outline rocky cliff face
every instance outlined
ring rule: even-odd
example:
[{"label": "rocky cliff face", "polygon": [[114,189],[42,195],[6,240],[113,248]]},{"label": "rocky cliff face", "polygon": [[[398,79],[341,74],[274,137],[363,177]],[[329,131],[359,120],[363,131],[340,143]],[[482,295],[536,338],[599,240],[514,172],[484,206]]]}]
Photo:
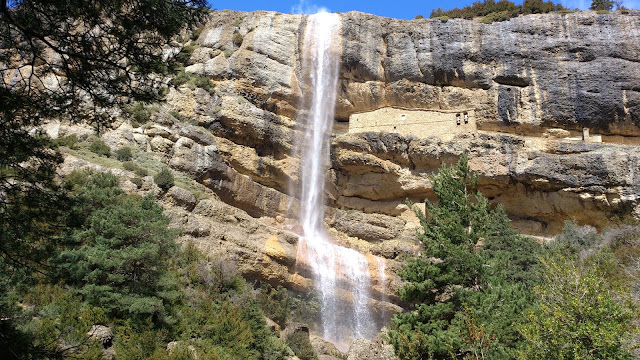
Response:
[{"label": "rocky cliff face", "polygon": [[343,93],[338,112],[345,118],[350,112],[379,107],[383,104],[401,105],[406,107],[455,108],[460,104],[476,108],[480,127],[484,129],[527,128],[546,126],[571,128],[592,127],[603,133],[637,135],[640,118],[640,65],[638,61],[640,50],[638,16],[598,15],[592,11],[565,15],[531,15],[489,25],[471,21],[456,19],[445,22],[426,20],[401,21],[351,13],[343,15],[344,50],[343,55]]},{"label": "rocky cliff face", "polygon": [[[431,196],[429,177],[443,161],[452,162],[464,151],[470,152],[473,168],[480,173],[482,191],[496,202],[504,203],[519,227],[530,233],[546,235],[557,233],[565,219],[571,218],[603,228],[611,217],[634,213],[638,189],[636,148],[620,143],[633,143],[640,132],[640,56],[639,13],[629,15],[582,12],[564,15],[531,15],[489,25],[467,20],[395,20],[354,12],[342,14],[342,65],[337,113],[338,121],[346,121],[351,113],[389,106],[444,109],[475,108],[480,133],[464,135],[447,142],[432,138],[411,139],[389,134],[339,135],[332,145],[332,166],[327,181],[333,185],[331,207],[364,211],[363,218],[374,212],[397,217],[407,209],[401,205],[406,198],[417,199]],[[187,71],[209,76],[217,86],[214,95],[186,89],[171,93],[168,102],[217,136],[222,169],[197,176],[218,180],[219,194],[235,194],[229,201],[255,215],[287,214],[292,205],[286,189],[297,181],[297,160],[291,156],[298,130],[295,122],[301,90],[298,79],[301,36],[305,27],[305,17],[268,12],[246,13],[215,11],[201,34]],[[348,233],[369,240],[398,238],[402,226],[390,225],[382,231],[364,219],[353,220],[356,230],[349,230],[338,210],[332,223]],[[605,135],[606,146],[558,140],[552,135],[584,127]]]},{"label": "rocky cliff face", "polygon": [[[489,25],[457,18],[446,22],[426,19],[408,21],[383,18],[356,12],[342,14],[342,63],[340,97],[337,106],[337,117],[345,121],[351,113],[391,105],[409,107],[446,109],[460,107],[476,107],[481,128],[511,131],[534,130],[546,126],[576,129],[587,126],[605,134],[640,135],[640,67],[639,14],[600,14],[585,12],[562,15],[528,15]],[[190,70],[211,76],[214,80],[233,79],[240,80],[253,99],[267,109],[294,118],[299,91],[297,77],[300,37],[306,21],[302,16],[260,12],[250,13],[219,12],[214,14],[198,41],[203,47],[193,59],[197,63]]]},{"label": "rocky cliff face", "polygon": [[[396,20],[353,12],[342,14],[342,59],[336,128],[327,178],[327,224],[336,242],[385,259],[388,276],[382,280],[375,263],[371,261],[372,299],[382,317],[397,308],[397,256],[416,253],[416,220],[404,200],[420,201],[433,196],[429,179],[443,163],[454,163],[463,152],[469,153],[471,168],[480,175],[480,190],[496,204],[504,204],[516,227],[532,235],[549,236],[559,232],[566,218],[603,228],[615,218],[640,215],[640,150],[634,146],[640,133],[640,13],[599,15],[590,11],[563,15],[529,15],[490,25],[464,20]],[[293,155],[300,130],[296,122],[300,95],[300,49],[306,17],[265,12],[246,13],[225,11],[213,13],[198,38],[187,71],[209,77],[215,86],[209,90],[187,85],[169,91],[167,100],[144,128],[133,128],[125,121],[103,136],[114,149],[125,144],[143,149],[155,160],[207,187],[205,199],[192,199],[179,189],[163,195],[176,225],[185,228],[184,239],[194,241],[213,255],[233,260],[244,275],[297,289],[308,289],[311,281],[307,270],[296,268],[297,199],[292,194],[298,183],[298,159]],[[379,132],[346,134],[341,130],[352,113],[386,106],[438,109],[474,108],[479,131],[445,140],[427,135],[419,138]],[[585,126],[605,136],[605,143],[595,144],[559,138]],[[67,169],[87,166],[73,156],[67,156]],[[134,175],[123,171],[124,179]]]}]

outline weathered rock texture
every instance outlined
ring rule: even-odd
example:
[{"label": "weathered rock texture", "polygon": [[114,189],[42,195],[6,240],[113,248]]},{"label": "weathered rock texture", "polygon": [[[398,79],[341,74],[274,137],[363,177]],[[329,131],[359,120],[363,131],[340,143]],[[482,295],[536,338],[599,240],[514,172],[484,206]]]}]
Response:
[{"label": "weathered rock texture", "polygon": [[[631,142],[640,132],[640,59],[639,14],[581,12],[563,15],[528,15],[489,25],[467,20],[395,20],[354,12],[342,14],[342,63],[337,110],[338,120],[345,120],[353,113],[389,106],[442,109],[476,109],[474,115],[480,134],[460,135],[448,141],[426,135],[420,139],[375,133],[340,135],[333,141],[331,170],[327,175],[332,208],[358,210],[358,215],[329,211],[329,223],[341,232],[372,242],[413,237],[404,200],[432,197],[429,178],[443,162],[454,162],[461,153],[470,152],[472,168],[481,175],[481,190],[495,202],[503,203],[519,228],[533,234],[547,235],[559,232],[564,220],[570,218],[602,228],[614,216],[625,216],[637,212],[637,154],[634,147],[618,145],[592,145],[556,140],[586,126],[594,133],[624,135],[619,142]],[[217,87],[215,93],[183,88],[170,94],[168,103],[185,116],[191,117],[215,136],[216,157],[181,143],[183,149],[174,154],[172,164],[185,163],[188,168],[205,161],[215,165],[197,175],[226,201],[255,215],[295,214],[297,204],[288,189],[296,187],[298,162],[295,156],[296,122],[299,94],[299,54],[306,17],[268,12],[244,13],[215,11],[201,34],[187,71],[209,76]],[[505,136],[497,132],[505,132],[522,136]]]},{"label": "weathered rock texture", "polygon": [[[599,14],[588,12],[523,16],[490,25],[468,20],[454,19],[444,22],[426,19],[408,21],[384,18],[357,12],[342,13],[342,65],[337,117],[345,121],[352,112],[376,109],[388,105],[423,108],[452,109],[463,107],[476,107],[480,126],[488,129],[520,124],[526,129],[541,126],[565,127],[575,129],[587,126],[606,134],[640,135],[640,27],[639,14]],[[298,82],[300,34],[304,29],[305,17],[267,12],[246,13],[216,12],[197,42],[203,46],[193,56],[194,65],[188,70],[208,75],[217,81],[233,80],[237,92],[264,109],[293,118],[300,89]],[[233,44],[234,33],[240,34],[242,42]]]},{"label": "weathered rock texture", "polygon": [[[342,14],[342,63],[337,110],[338,121],[344,122],[352,113],[390,106],[433,109],[473,109],[478,131],[445,139],[435,136],[414,137],[380,132],[345,134],[344,123],[336,123],[327,178],[327,225],[335,242],[384,259],[387,277],[380,276],[380,263],[370,255],[371,301],[380,316],[397,310],[398,255],[415,254],[419,246],[415,241],[416,218],[404,201],[433,198],[430,178],[443,163],[454,163],[463,152],[469,153],[471,168],[480,175],[480,190],[496,204],[503,204],[517,227],[530,234],[548,236],[559,232],[566,218],[603,228],[614,218],[640,215],[637,198],[640,191],[640,149],[623,143],[638,143],[640,128],[640,14],[580,12],[564,15],[529,15],[490,25],[464,20],[395,20],[354,12]],[[166,101],[151,115],[152,123],[134,129],[125,121],[102,136],[113,149],[124,145],[139,147],[160,166],[166,164],[177,173],[207,187],[206,196],[197,198],[181,187],[171,188],[164,198],[175,225],[184,229],[183,240],[195,242],[214,257],[232,261],[242,275],[299,290],[310,289],[312,279],[307,269],[296,267],[298,162],[295,143],[300,134],[296,118],[300,111],[299,57],[306,17],[268,12],[245,13],[225,11],[213,12],[197,41],[186,71],[211,78],[213,89],[207,90],[188,85],[170,89]],[[618,136],[617,143],[591,144],[563,139],[585,126],[595,133]],[[128,180],[123,183],[128,192],[158,192],[150,175],[138,186]],[[64,170],[94,165],[68,155]],[[57,137],[74,130],[53,124],[49,129]],[[123,179],[133,179],[133,173],[118,169]]]},{"label": "weathered rock texture", "polygon": [[480,128],[501,128],[506,125],[547,126],[574,128],[586,126],[608,133],[639,134],[640,112],[640,61],[640,23],[638,14],[626,16],[618,14],[599,15],[594,12],[580,12],[566,15],[531,15],[489,25],[473,21],[456,19],[445,22],[430,20],[401,21],[354,13],[343,14],[343,33],[344,39],[342,96],[337,112],[344,119],[350,112],[375,108],[385,104],[409,107],[440,108],[475,107]]}]

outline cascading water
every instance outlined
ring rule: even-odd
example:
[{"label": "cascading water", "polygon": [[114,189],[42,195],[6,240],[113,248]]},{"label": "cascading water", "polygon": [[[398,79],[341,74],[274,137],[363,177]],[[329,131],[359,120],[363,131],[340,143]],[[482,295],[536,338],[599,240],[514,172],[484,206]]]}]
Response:
[{"label": "cascading water", "polygon": [[368,288],[370,287],[369,264],[366,257],[355,250],[332,244],[323,226],[324,218],[324,196],[325,174],[328,160],[329,142],[333,124],[341,45],[339,32],[340,20],[338,15],[324,12],[309,16],[303,44],[301,73],[303,94],[298,121],[303,127],[304,135],[298,142],[300,157],[301,212],[300,217],[303,233],[298,246],[298,264],[303,263],[311,270],[322,301],[321,316],[323,336],[328,341],[345,347],[352,338],[372,338],[378,330],[370,313]]}]

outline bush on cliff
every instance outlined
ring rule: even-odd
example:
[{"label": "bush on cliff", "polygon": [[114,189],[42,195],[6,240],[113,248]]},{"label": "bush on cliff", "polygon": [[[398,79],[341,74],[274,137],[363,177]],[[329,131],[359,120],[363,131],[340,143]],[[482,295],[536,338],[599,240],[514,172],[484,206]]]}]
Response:
[{"label": "bush on cliff", "polygon": [[90,146],[89,150],[96,154],[101,156],[110,157],[111,155],[111,150],[109,146],[103,141],[100,139],[95,139]]},{"label": "bush on cliff", "polygon": [[133,156],[133,151],[132,147],[124,146],[119,148],[116,152],[116,157],[119,161],[126,162],[132,160]]},{"label": "bush on cliff", "polygon": [[173,173],[169,169],[165,167],[153,177],[155,182],[163,191],[167,191],[169,189],[174,186],[174,178]]},{"label": "bush on cliff", "polygon": [[522,5],[517,5],[511,1],[507,0],[501,0],[497,2],[493,0],[485,0],[483,1],[475,1],[472,5],[461,8],[456,8],[444,11],[441,8],[433,9],[429,18],[441,18],[445,16],[449,18],[457,18],[472,19],[478,17],[484,17],[482,22],[489,23],[496,21],[505,21],[522,14],[527,14],[546,13],[558,11],[567,11],[561,4],[555,4],[551,1],[535,0],[525,0]]},{"label": "bush on cliff", "polygon": [[567,221],[562,234],[551,244],[543,258],[542,283],[535,288],[537,299],[536,305],[527,312],[528,321],[522,325],[521,331],[527,340],[526,345],[519,357],[525,359],[632,359],[633,335],[638,335],[637,318],[638,303],[633,299],[638,297],[638,287],[634,285],[639,274],[638,259],[640,252],[640,227],[636,225],[626,225],[610,228],[599,235],[593,227],[583,226]]}]

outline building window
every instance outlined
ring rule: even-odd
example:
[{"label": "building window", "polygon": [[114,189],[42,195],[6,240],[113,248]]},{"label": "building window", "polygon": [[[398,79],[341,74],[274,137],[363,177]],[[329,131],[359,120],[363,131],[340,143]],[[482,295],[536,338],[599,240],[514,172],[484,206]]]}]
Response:
[{"label": "building window", "polygon": [[464,115],[464,123],[467,124],[468,124],[468,113],[465,112]]},{"label": "building window", "polygon": [[404,121],[406,120],[406,115],[402,114],[401,116],[401,120]]},{"label": "building window", "polygon": [[456,124],[459,125],[461,124],[461,120],[459,112],[457,115],[456,113]]}]

